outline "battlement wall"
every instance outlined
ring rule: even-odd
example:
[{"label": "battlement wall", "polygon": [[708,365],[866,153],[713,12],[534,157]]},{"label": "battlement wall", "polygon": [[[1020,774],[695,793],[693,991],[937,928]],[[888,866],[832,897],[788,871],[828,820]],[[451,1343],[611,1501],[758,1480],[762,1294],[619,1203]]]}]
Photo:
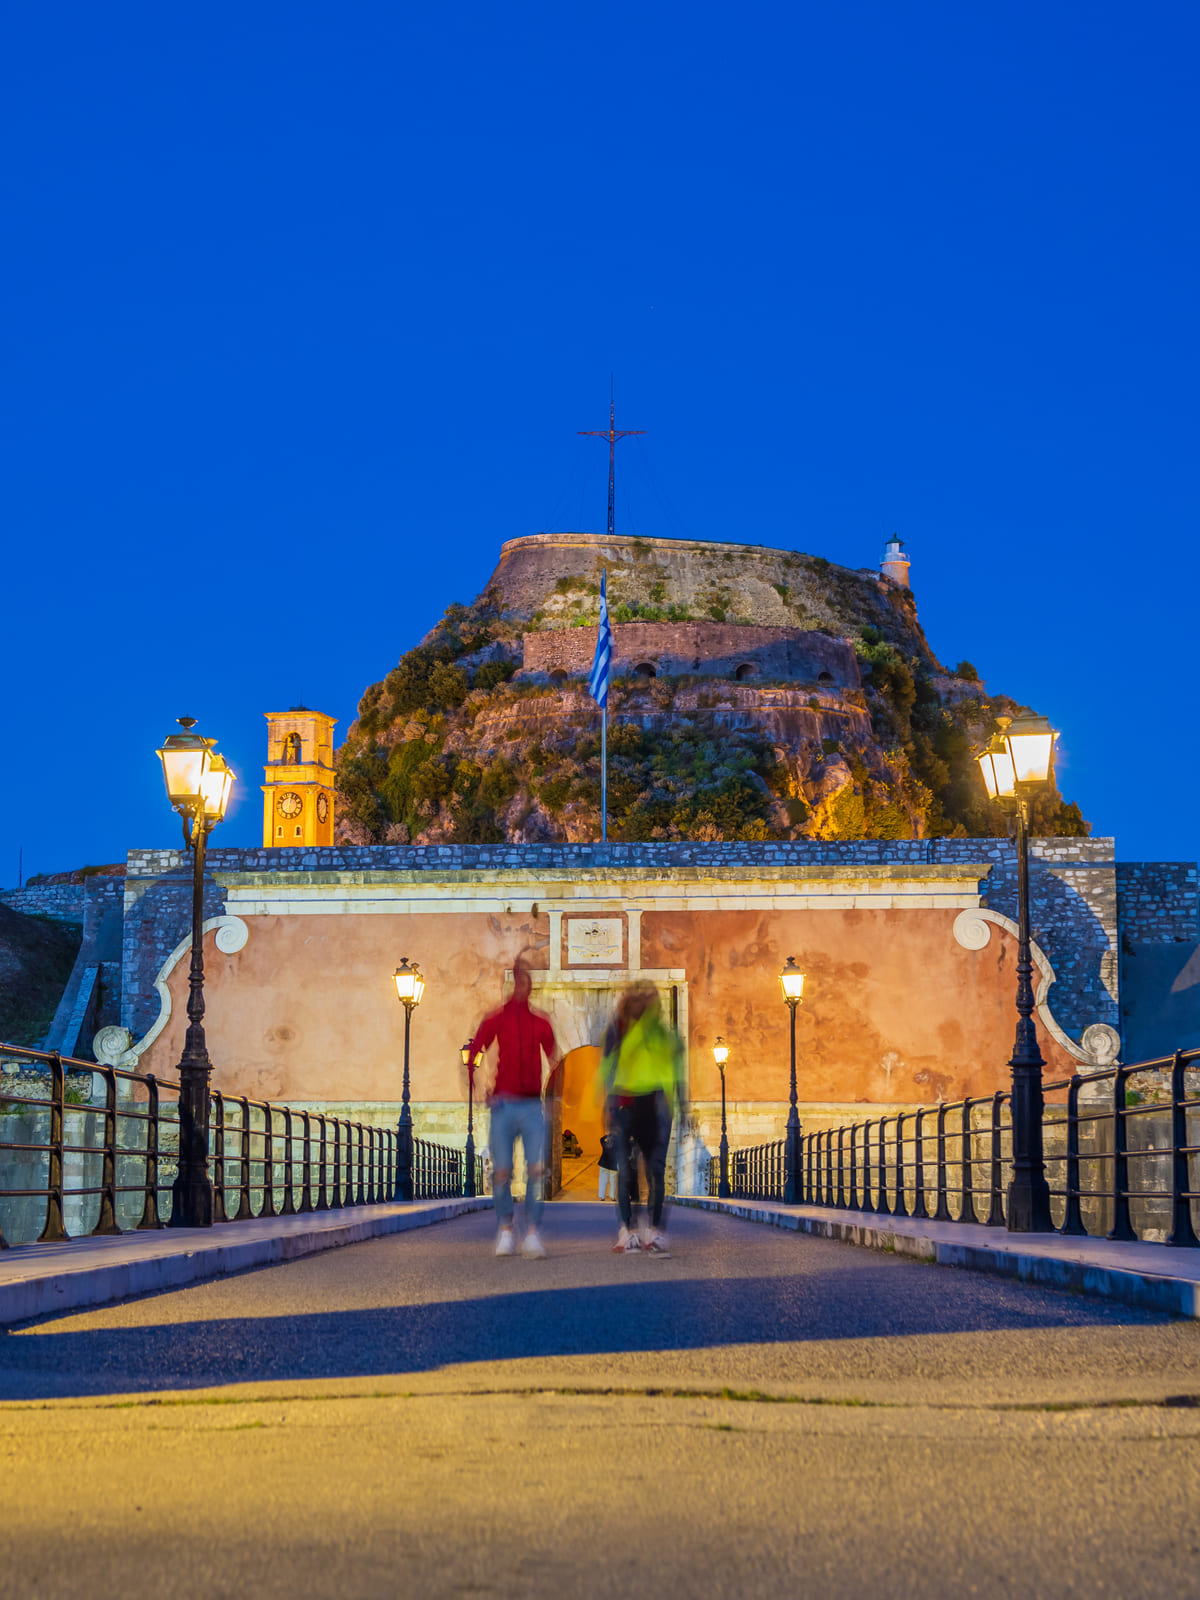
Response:
[{"label": "battlement wall", "polygon": [[[613,626],[614,670],[619,676],[649,666],[656,675],[671,676],[701,672],[712,676],[796,679],[808,683],[825,683],[844,689],[859,689],[861,682],[855,650],[847,641],[814,631],[782,627],[730,625],[713,622],[650,623],[632,622]],[[564,671],[570,675],[587,675],[595,655],[597,628],[585,627],[524,634],[524,671]]]}]

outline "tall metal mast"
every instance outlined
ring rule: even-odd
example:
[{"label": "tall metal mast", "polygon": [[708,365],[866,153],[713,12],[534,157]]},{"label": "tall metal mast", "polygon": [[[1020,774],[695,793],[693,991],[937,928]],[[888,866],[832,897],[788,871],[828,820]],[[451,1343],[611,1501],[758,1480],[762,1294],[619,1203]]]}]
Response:
[{"label": "tall metal mast", "polygon": [[608,511],[607,532],[610,539],[614,538],[615,528],[615,444],[618,439],[629,436],[644,434],[647,430],[616,430],[615,425],[615,408],[611,383],[610,384],[610,426],[608,430],[579,430],[580,436],[593,436],[609,439],[609,448]]},{"label": "tall metal mast", "polygon": [[[596,658],[593,668],[593,683],[588,686],[601,708],[601,842],[607,843],[607,696],[612,657],[611,631],[608,619],[605,575],[602,575],[600,625],[598,629]],[[643,430],[616,430],[615,425],[615,407],[612,383],[610,378],[610,425],[608,430],[579,430],[580,436],[606,437],[609,442],[608,514],[607,533],[610,541],[615,537],[615,444],[618,439],[646,432]]]}]

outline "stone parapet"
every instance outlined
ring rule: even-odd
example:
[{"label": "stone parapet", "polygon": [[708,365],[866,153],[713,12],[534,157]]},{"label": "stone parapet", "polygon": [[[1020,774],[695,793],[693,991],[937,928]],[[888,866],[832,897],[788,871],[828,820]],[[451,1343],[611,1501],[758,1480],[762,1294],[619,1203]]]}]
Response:
[{"label": "stone parapet", "polygon": [[[982,862],[993,863],[993,879],[1015,869],[1015,847],[1009,839],[952,839],[835,841],[802,839],[786,841],[698,841],[617,843],[475,844],[343,846],[310,849],[210,848],[206,857],[212,872],[410,871],[485,870],[595,867],[606,870],[640,867],[669,871],[682,867],[927,865],[936,866]],[[1032,840],[1031,855],[1034,871],[1044,863],[1113,868],[1114,842],[1111,838]],[[127,856],[130,880],[190,871],[190,859],[180,849],[132,849]]]}]

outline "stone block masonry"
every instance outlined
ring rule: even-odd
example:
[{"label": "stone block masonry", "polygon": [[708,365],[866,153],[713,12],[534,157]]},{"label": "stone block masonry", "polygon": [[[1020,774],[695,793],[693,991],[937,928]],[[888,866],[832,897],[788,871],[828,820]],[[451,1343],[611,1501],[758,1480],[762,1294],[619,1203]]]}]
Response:
[{"label": "stone block masonry", "polygon": [[1196,863],[1174,862],[1121,862],[1116,865],[1120,935],[1131,944],[1156,944],[1185,943],[1200,940],[1200,888]]},{"label": "stone block masonry", "polygon": [[[819,632],[786,627],[744,626],[711,622],[630,622],[613,626],[616,674],[631,674],[648,665],[662,677],[700,673],[713,676],[777,678],[847,689],[862,687],[856,655],[850,643]],[[572,628],[524,634],[524,671],[529,672],[564,672],[582,676],[590,671],[596,648],[597,628]]]},{"label": "stone block masonry", "polygon": [[84,919],[84,906],[87,883],[45,885],[0,891],[0,902],[21,914],[47,916],[57,921],[82,924]]}]

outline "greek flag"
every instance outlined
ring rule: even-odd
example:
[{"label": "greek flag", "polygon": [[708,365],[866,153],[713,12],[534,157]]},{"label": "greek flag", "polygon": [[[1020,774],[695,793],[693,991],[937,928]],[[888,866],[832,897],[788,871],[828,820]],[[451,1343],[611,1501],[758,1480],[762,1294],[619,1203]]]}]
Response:
[{"label": "greek flag", "polygon": [[589,694],[602,709],[606,708],[612,660],[612,634],[606,598],[606,572],[603,572],[601,584],[598,633],[594,660],[588,682]]}]

